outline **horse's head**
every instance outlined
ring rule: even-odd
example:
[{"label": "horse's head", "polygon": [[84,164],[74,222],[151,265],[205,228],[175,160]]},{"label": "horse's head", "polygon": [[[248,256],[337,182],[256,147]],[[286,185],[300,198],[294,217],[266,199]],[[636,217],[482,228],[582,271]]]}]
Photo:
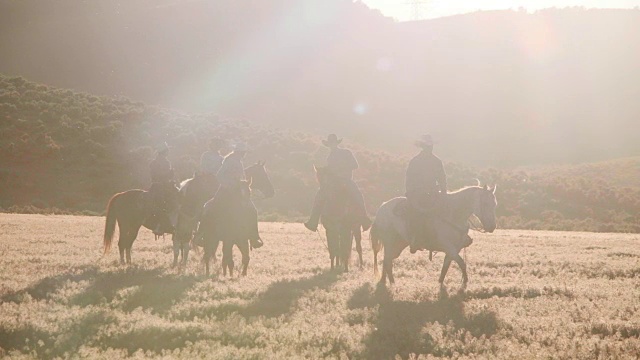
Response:
[{"label": "horse's head", "polygon": [[479,219],[485,231],[492,233],[496,228],[496,222],[495,209],[497,205],[497,201],[495,196],[496,186],[492,188],[485,185],[484,187],[479,187],[476,193],[476,197],[474,205],[473,212]]},{"label": "horse's head", "polygon": [[270,198],[275,195],[275,191],[270,179],[267,173],[265,166],[265,162],[264,161],[258,162],[245,169],[245,174],[247,178],[252,189],[256,189],[263,193],[266,198]]}]

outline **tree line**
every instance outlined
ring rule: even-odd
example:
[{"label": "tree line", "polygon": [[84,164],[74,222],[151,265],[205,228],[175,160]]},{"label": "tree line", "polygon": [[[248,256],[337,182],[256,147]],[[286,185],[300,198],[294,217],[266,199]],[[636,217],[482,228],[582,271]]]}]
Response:
[{"label": "tree line", "polygon": [[[307,215],[317,186],[313,170],[313,164],[322,165],[329,151],[321,145],[322,134],[311,135],[303,132],[266,126],[245,120],[212,114],[190,114],[148,105],[121,97],[97,96],[30,82],[23,78],[0,75],[0,205],[0,211],[9,212],[42,213],[102,214],[108,200],[114,193],[133,188],[149,187],[148,163],[154,157],[154,146],[165,140],[171,147],[170,158],[179,181],[191,177],[197,168],[199,157],[211,137],[246,141],[252,149],[246,163],[264,160],[278,194],[273,199],[257,200],[262,219],[268,221],[299,221]],[[497,184],[499,226],[506,228],[622,232],[640,232],[640,187],[634,182],[640,172],[640,158],[630,158],[599,163],[574,166],[512,169],[477,168],[456,162],[445,162],[450,190],[480,182]],[[361,164],[355,178],[364,192],[371,214],[382,202],[404,193],[404,171],[409,159],[405,156],[367,148],[346,139],[344,144],[353,150]]]}]

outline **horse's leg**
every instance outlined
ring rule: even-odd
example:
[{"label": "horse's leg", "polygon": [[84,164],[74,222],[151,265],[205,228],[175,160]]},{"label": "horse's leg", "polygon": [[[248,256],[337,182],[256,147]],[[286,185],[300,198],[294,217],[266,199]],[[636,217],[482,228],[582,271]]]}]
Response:
[{"label": "horse's leg", "polygon": [[362,234],[359,229],[354,229],[353,234],[356,244],[356,249],[358,253],[359,259],[359,266],[361,270],[363,267],[363,262],[362,247],[361,242],[362,238]]},{"label": "horse's leg", "polygon": [[466,264],[462,258],[459,254],[451,255],[451,259],[457,263],[462,273],[462,280],[463,282],[461,287],[466,288],[468,281],[468,277],[467,273]]},{"label": "horse's leg", "polygon": [[119,240],[119,246],[121,254],[121,264],[131,264],[131,257],[130,248],[131,250],[133,232],[130,228],[126,228],[128,229],[122,233]]},{"label": "horse's leg", "polygon": [[233,277],[233,267],[234,267],[232,250],[234,245],[232,241],[228,240],[223,242],[222,249],[222,259],[223,275],[226,275],[226,270],[229,269],[229,276]]},{"label": "horse's leg", "polygon": [[392,275],[391,270],[393,258],[390,246],[385,246],[384,251],[383,265],[382,266],[383,270],[381,280],[380,280],[382,284],[386,284],[387,277],[392,285],[394,283],[394,279]]},{"label": "horse's leg", "polygon": [[341,237],[341,245],[342,251],[341,249],[343,259],[344,271],[347,272],[349,271],[351,253],[353,245],[353,236],[352,231],[350,227],[346,227],[342,232]]},{"label": "horse's leg", "polygon": [[123,265],[125,264],[125,239],[129,230],[128,229],[127,224],[123,224],[123,222],[119,221],[118,222],[119,231],[118,240],[118,244],[120,259],[120,264]]},{"label": "horse's leg", "polygon": [[181,242],[182,248],[182,266],[186,268],[189,255],[190,247],[190,246],[189,242],[183,242],[182,244]]},{"label": "horse's leg", "polygon": [[172,267],[176,267],[178,264],[178,259],[181,249],[181,242],[177,239],[175,233],[172,237],[173,247],[173,262]]},{"label": "horse's leg", "polygon": [[325,226],[326,232],[327,245],[328,249],[331,263],[331,270],[333,270],[339,266],[339,263],[338,252],[335,245],[336,244],[334,231],[330,229],[332,228],[331,227],[327,228]]},{"label": "horse's leg", "polygon": [[446,254],[444,260],[442,268],[441,273],[439,280],[440,285],[443,286],[444,284],[444,280],[450,266],[452,259],[449,254]]},{"label": "horse's leg", "polygon": [[204,259],[202,259],[205,265],[205,275],[208,277],[210,275],[210,271],[209,262],[211,255],[207,249],[205,246],[205,248],[203,258]]},{"label": "horse's leg", "polygon": [[394,244],[385,247],[385,256],[383,262],[383,268],[386,264],[387,268],[387,275],[391,284],[395,284],[395,279],[393,275],[393,260],[399,257],[402,251],[406,248],[407,244],[396,241]]},{"label": "horse's leg", "polygon": [[247,274],[248,265],[250,260],[250,256],[249,247],[248,241],[244,240],[241,240],[237,245],[242,255],[242,276],[246,276]]},{"label": "horse's leg", "polygon": [[135,235],[133,231],[129,233],[128,238],[128,244],[125,248],[125,252],[126,262],[128,265],[131,265],[131,252],[132,244],[135,238]]},{"label": "horse's leg", "polygon": [[128,246],[126,250],[127,262],[129,264],[131,264],[131,254],[132,246],[134,242],[138,235],[139,230],[141,226],[141,224],[137,225],[139,226],[133,228],[130,233]]},{"label": "horse's leg", "polygon": [[205,230],[202,235],[203,246],[204,254],[202,260],[204,263],[207,277],[210,273],[210,269],[209,267],[211,258],[213,258],[215,264],[215,256],[217,249],[219,241],[213,233]]}]

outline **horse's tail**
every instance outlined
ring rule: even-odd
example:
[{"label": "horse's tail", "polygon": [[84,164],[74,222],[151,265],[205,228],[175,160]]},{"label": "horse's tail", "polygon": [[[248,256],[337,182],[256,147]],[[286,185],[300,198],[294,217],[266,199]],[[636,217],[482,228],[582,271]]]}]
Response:
[{"label": "horse's tail", "polygon": [[106,255],[111,247],[112,241],[115,231],[116,222],[116,218],[114,206],[117,199],[122,193],[118,193],[111,197],[108,203],[106,210],[106,217],[104,237],[103,243],[104,245],[104,249],[103,254]]},{"label": "horse's tail", "polygon": [[371,227],[370,234],[370,239],[373,252],[374,256],[373,267],[375,277],[379,275],[377,258],[378,256],[378,252],[382,250],[384,244],[380,240],[380,230],[379,225],[375,220]]}]

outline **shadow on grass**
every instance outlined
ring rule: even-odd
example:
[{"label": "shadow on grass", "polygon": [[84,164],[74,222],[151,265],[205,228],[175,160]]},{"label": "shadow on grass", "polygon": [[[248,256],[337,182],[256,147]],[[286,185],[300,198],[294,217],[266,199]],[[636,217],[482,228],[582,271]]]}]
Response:
[{"label": "shadow on grass", "polygon": [[314,289],[326,289],[338,280],[338,276],[336,272],[329,271],[320,273],[309,278],[291,281],[281,281],[273,284],[250,305],[240,312],[245,317],[255,316],[276,317],[289,313],[296,300],[305,292]]},{"label": "shadow on grass", "polygon": [[391,359],[398,355],[405,360],[413,354],[430,354],[436,356],[454,356],[450,349],[440,347],[429,334],[423,331],[424,325],[437,323],[444,325],[450,324],[456,332],[462,330],[476,337],[493,335],[497,332],[499,325],[495,312],[485,311],[475,314],[465,314],[464,305],[464,294],[449,296],[446,289],[442,290],[437,300],[433,301],[412,302],[408,301],[393,301],[391,294],[385,286],[379,285],[374,291],[370,284],[365,284],[354,292],[353,296],[348,302],[348,307],[352,309],[379,306],[377,320],[374,331],[363,341],[366,347],[362,357],[369,359]]},{"label": "shadow on grass", "polygon": [[120,290],[131,287],[137,287],[133,292],[124,298],[121,307],[123,311],[129,312],[139,307],[152,310],[157,313],[161,313],[170,309],[172,305],[182,297],[184,293],[194,285],[198,280],[193,276],[176,275],[170,274],[162,275],[163,268],[147,269],[142,270],[129,268],[124,271],[103,273],[97,274],[92,284],[83,292],[73,297],[71,301],[72,305],[85,306],[111,302]]},{"label": "shadow on grass", "polygon": [[200,307],[191,309],[181,314],[175,315],[174,318],[181,321],[190,321],[196,318],[214,318],[219,321],[223,320],[234,314],[238,314],[246,318],[260,316],[264,316],[270,318],[276,317],[290,313],[295,303],[305,292],[316,289],[327,289],[338,280],[338,274],[330,271],[326,271],[310,277],[297,280],[280,281],[272,284],[264,293],[258,295],[257,298],[247,305],[234,303],[212,304],[206,304]]},{"label": "shadow on grass", "polygon": [[120,290],[131,287],[137,288],[122,301],[122,310],[128,312],[138,307],[149,308],[156,312],[162,312],[167,310],[190,288],[198,281],[194,276],[174,275],[162,275],[163,268],[148,269],[128,268],[121,269],[115,272],[100,272],[98,266],[86,266],[75,268],[66,273],[42,279],[27,288],[14,292],[6,294],[0,298],[1,302],[23,303],[26,295],[37,301],[50,299],[52,294],[63,289],[70,282],[90,281],[90,285],[82,292],[71,297],[70,304],[84,307],[112,302]]},{"label": "shadow on grass", "polygon": [[25,295],[29,295],[33,300],[45,300],[52,294],[59,290],[68,282],[78,282],[93,279],[98,273],[98,267],[94,265],[89,265],[75,268],[64,274],[44,278],[31,285],[24,289],[14,292],[6,294],[0,299],[1,302],[11,302],[18,303],[22,302]]},{"label": "shadow on grass", "polygon": [[17,350],[25,353],[34,354],[39,358],[66,357],[64,353],[71,354],[76,353],[80,346],[92,343],[95,336],[104,327],[116,323],[117,319],[106,310],[96,310],[88,313],[68,324],[63,326],[59,329],[48,327],[41,328],[33,324],[24,324],[13,327],[0,326],[0,349],[7,351]]}]

